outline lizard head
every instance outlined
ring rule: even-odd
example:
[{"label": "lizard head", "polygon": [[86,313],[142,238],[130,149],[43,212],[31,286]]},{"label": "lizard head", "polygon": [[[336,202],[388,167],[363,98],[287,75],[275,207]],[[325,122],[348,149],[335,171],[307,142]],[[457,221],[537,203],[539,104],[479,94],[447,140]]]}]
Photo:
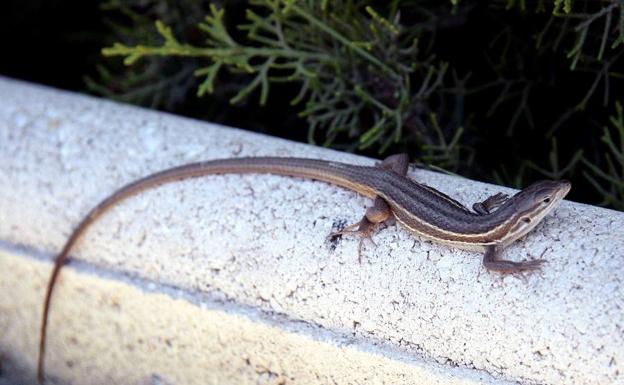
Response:
[{"label": "lizard head", "polygon": [[521,237],[533,229],[551,210],[555,208],[566,195],[570,191],[571,183],[565,180],[560,181],[544,180],[533,184],[519,192],[510,199],[515,211],[510,227],[508,241],[510,243]]}]

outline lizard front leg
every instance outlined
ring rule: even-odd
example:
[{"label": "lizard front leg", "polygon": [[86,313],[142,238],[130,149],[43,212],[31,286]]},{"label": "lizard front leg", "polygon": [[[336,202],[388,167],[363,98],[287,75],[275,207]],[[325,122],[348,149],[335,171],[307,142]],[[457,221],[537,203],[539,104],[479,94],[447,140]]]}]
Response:
[{"label": "lizard front leg", "polygon": [[497,247],[493,245],[489,245],[486,249],[483,260],[483,265],[489,270],[504,273],[519,273],[529,271],[539,270],[541,266],[546,260],[540,259],[530,261],[516,262],[502,259],[498,259],[499,251]]},{"label": "lizard front leg", "polygon": [[484,215],[490,214],[493,210],[499,207],[506,202],[510,197],[506,194],[502,193],[498,193],[493,195],[481,202],[474,203],[472,207],[477,214]]}]

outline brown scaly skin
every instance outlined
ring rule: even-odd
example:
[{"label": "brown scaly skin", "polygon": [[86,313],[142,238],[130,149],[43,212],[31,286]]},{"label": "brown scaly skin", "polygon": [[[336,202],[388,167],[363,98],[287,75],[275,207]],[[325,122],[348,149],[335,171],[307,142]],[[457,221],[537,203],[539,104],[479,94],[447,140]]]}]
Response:
[{"label": "brown scaly skin", "polygon": [[95,220],[117,203],[144,190],[171,182],[208,175],[236,173],[274,174],[307,178],[326,182],[350,189],[374,199],[374,205],[367,210],[362,220],[353,226],[356,232],[368,237],[379,223],[394,219],[415,234],[463,249],[478,250],[485,252],[483,262],[487,269],[504,273],[515,273],[539,269],[544,260],[517,262],[498,259],[499,253],[511,243],[534,228],[540,220],[560,202],[570,189],[570,183],[566,181],[543,181],[535,183],[511,197],[499,193],[473,205],[473,212],[452,198],[430,187],[407,178],[408,158],[404,153],[387,158],[376,167],[352,165],[315,159],[269,157],[221,159],[184,165],[152,174],[122,187],[92,209],[76,227],[55,259],[54,267],[48,283],[41,322],[38,371],[39,382],[44,383],[44,361],[47,326],[52,294],[62,266],[68,262],[70,250]]}]

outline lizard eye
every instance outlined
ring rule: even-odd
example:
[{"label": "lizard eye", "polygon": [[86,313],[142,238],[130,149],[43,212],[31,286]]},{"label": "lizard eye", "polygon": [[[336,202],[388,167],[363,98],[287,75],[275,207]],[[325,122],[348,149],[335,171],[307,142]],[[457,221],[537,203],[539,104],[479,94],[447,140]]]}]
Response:
[{"label": "lizard eye", "polygon": [[528,224],[529,223],[531,222],[531,219],[527,217],[526,217],[522,218],[522,220],[523,222]]},{"label": "lizard eye", "polygon": [[542,201],[545,203],[550,203],[551,199],[550,197],[546,198]]}]

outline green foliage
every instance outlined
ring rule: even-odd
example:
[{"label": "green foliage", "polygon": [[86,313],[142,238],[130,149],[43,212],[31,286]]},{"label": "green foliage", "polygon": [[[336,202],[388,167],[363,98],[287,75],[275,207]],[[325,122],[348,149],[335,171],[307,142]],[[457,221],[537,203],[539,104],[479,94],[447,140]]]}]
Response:
[{"label": "green foliage", "polygon": [[[589,1],[579,2],[579,13],[573,12],[573,5],[571,0],[555,0],[555,6],[552,17],[540,33],[537,42],[537,46],[547,48],[545,41],[545,36],[554,32],[556,36],[555,40],[549,40],[553,50],[558,50],[560,42],[568,35],[574,35],[574,42],[565,55],[570,61],[570,70],[576,70],[593,73],[594,79],[585,95],[574,108],[583,111],[597,89],[601,80],[605,82],[605,91],[603,97],[603,106],[607,107],[609,99],[609,79],[613,77],[624,77],[623,73],[613,71],[614,64],[620,59],[624,51],[621,47],[624,47],[624,12],[622,12],[623,3],[618,0],[607,1],[603,2]],[[555,23],[556,18],[564,22]]]},{"label": "green foliage", "polygon": [[608,205],[620,210],[624,210],[624,109],[619,100],[616,104],[616,115],[610,117],[610,121],[613,127],[614,136],[608,127],[604,127],[601,139],[605,147],[605,153],[600,165],[592,162],[587,159],[583,159],[584,164],[589,168],[583,174],[591,184],[603,197],[602,205]]},{"label": "green foliage", "polygon": [[570,13],[572,9],[573,0],[554,0],[554,5],[553,14],[561,14],[561,10],[562,11],[566,14]]},{"label": "green foliage", "polygon": [[537,171],[541,174],[551,179],[555,179],[556,180],[565,178],[567,174],[570,175],[571,171],[575,168],[578,162],[582,160],[583,156],[583,149],[578,149],[565,166],[561,167],[560,162],[560,156],[556,139],[553,137],[551,144],[551,150],[549,154],[549,168],[545,169],[540,167],[530,160],[526,161],[526,166]]},{"label": "green foliage", "polygon": [[[236,111],[265,107],[284,115],[284,119],[300,126],[304,118],[309,141],[345,149],[373,152],[410,151],[420,162],[467,175],[521,187],[537,177],[572,179],[576,187],[589,181],[604,203],[622,208],[622,177],[618,165],[623,152],[606,128],[601,142],[592,139],[605,124],[609,106],[623,97],[624,3],[619,0],[492,0],[486,3],[475,0],[440,2],[432,0],[355,1],[265,0],[226,3],[226,7],[203,1],[135,0],[124,2],[117,0],[108,2],[107,8],[125,15],[131,26],[114,21],[119,41],[102,50],[106,57],[122,56],[127,67],[122,77],[120,69],[100,66],[101,82],[89,79],[90,89],[122,99],[164,108],[195,95],[204,99],[205,118],[230,122],[222,113],[224,100]],[[611,123],[621,135],[621,105]]]},{"label": "green foliage", "polygon": [[[172,110],[185,103],[194,94],[196,85],[192,75],[199,63],[191,59],[180,60],[174,57],[159,58],[155,57],[145,57],[141,66],[119,66],[117,60],[110,60],[97,66],[98,78],[85,77],[86,85],[91,91],[112,99],[161,109]],[[154,19],[175,25],[175,33],[184,33],[199,22],[204,14],[202,2],[194,0],[160,0],[151,2],[143,0],[110,0],[102,3],[101,8],[108,17],[103,20],[112,32],[109,43],[120,41],[130,44],[142,43],[149,46],[159,44],[160,38],[153,31]]]},{"label": "green foliage", "polygon": [[[437,64],[430,58],[420,58],[416,38],[411,34],[403,32],[396,13],[385,19],[364,1],[358,7],[350,2],[282,1],[251,1],[258,9],[246,9],[246,23],[239,25],[239,30],[246,31],[245,42],[240,43],[233,38],[224,22],[225,12],[214,5],[210,5],[210,13],[198,27],[207,35],[204,48],[181,43],[174,37],[170,28],[157,20],[157,30],[164,40],[163,44],[156,46],[116,44],[103,50],[105,56],[125,55],[124,63],[129,65],[146,56],[187,56],[207,59],[212,63],[196,70],[195,74],[204,78],[198,90],[198,96],[213,92],[219,72],[224,69],[234,73],[248,73],[252,79],[230,99],[231,104],[237,103],[259,90],[259,104],[265,104],[272,84],[283,82],[297,83],[301,90],[291,101],[292,106],[305,103],[299,114],[309,121],[309,140],[314,141],[318,129],[325,131],[323,145],[330,145],[338,135],[359,136],[359,149],[377,145],[381,152],[401,139],[406,122],[414,115],[427,116],[434,113],[426,101],[439,86],[446,69],[446,63]],[[420,142],[427,143],[427,136],[421,135]],[[425,123],[425,129],[433,127]],[[363,116],[370,116],[367,122]]]},{"label": "green foliage", "polygon": [[532,160],[522,160],[517,172],[513,175],[503,168],[500,173],[495,171],[495,180],[501,184],[508,184],[521,189],[526,184],[527,175],[532,171],[551,179],[559,180],[564,179],[575,171],[579,163],[584,160],[582,148],[576,151],[564,166],[561,166],[561,156],[558,147],[557,141],[554,137],[552,140],[548,158],[548,165],[545,167],[541,167]]}]

